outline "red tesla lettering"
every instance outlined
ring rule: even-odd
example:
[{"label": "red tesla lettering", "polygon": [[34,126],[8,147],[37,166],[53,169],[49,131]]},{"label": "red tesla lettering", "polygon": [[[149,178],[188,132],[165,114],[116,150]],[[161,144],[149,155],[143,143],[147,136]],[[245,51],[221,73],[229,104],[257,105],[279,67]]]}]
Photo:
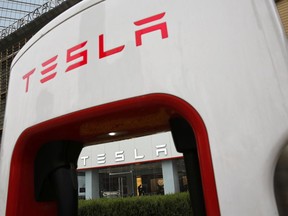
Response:
[{"label": "red tesla lettering", "polygon": [[120,46],[106,51],[104,51],[104,35],[102,34],[100,35],[99,36],[99,59],[115,54],[122,51],[124,49],[125,45]]},{"label": "red tesla lettering", "polygon": [[[136,46],[138,46],[142,45],[142,35],[145,34],[158,30],[162,31],[161,32],[162,39],[167,38],[168,38],[168,32],[166,22],[164,22],[159,24],[158,24],[148,27],[138,30],[135,32],[136,42]],[[160,19],[165,16],[165,12],[159,14],[140,20],[133,23],[137,26],[140,26]]]},{"label": "red tesla lettering", "polygon": [[[160,31],[162,39],[168,38],[167,22],[162,20],[166,13],[167,12],[163,12],[134,22],[134,23],[139,29],[135,31],[135,37],[136,47],[137,47],[142,45],[143,35],[156,31]],[[86,46],[88,42],[87,40],[66,50],[66,62],[58,62],[62,65],[63,64],[67,64],[62,67],[66,68],[65,72],[69,72],[82,66],[88,64],[88,48]],[[49,81],[55,78],[58,72],[55,70],[58,64],[57,60],[58,58],[58,54],[53,57],[47,60],[41,64],[42,68],[41,73],[40,83],[44,83]],[[122,52],[126,45],[122,45],[109,49],[105,50],[104,43],[104,34],[100,34],[98,37],[98,49],[99,59],[100,59]],[[25,74],[22,78],[25,83],[25,90],[26,94],[29,90],[30,84],[32,74],[36,71],[36,67]],[[97,39],[97,36],[94,38]]]},{"label": "red tesla lettering", "polygon": [[36,69],[35,68],[33,69],[27,73],[22,77],[24,81],[26,78],[26,83],[25,92],[28,92],[29,88],[29,84],[30,76],[34,73]]},{"label": "red tesla lettering", "polygon": [[86,64],[87,64],[88,60],[87,50],[79,51],[81,52],[75,52],[82,48],[87,44],[87,41],[84,42],[79,44],[67,50],[66,64],[70,62],[78,59],[79,60],[75,63],[74,63],[67,67],[68,68],[64,71],[67,72],[73,70],[77,68]]},{"label": "red tesla lettering", "polygon": [[[55,62],[58,56],[59,55],[57,55],[53,57],[43,63],[42,64],[43,67],[49,66],[40,72],[42,73],[40,74],[45,75],[48,73],[52,71],[56,68],[57,64],[57,63],[50,65],[50,64]],[[40,80],[41,83],[44,83],[54,78],[55,77],[57,72],[54,72]]]}]

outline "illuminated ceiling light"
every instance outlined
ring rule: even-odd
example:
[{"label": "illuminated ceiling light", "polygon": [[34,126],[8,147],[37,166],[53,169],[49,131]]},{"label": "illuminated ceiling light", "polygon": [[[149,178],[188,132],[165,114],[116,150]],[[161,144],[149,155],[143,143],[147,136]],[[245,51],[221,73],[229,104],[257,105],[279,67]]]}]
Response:
[{"label": "illuminated ceiling light", "polygon": [[110,136],[115,136],[116,134],[116,132],[111,132],[107,134]]}]

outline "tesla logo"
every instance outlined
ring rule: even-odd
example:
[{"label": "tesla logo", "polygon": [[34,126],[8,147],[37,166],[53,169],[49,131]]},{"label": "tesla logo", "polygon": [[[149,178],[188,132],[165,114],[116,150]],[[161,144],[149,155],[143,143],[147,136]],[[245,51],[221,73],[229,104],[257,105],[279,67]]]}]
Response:
[{"label": "tesla logo", "polygon": [[[24,89],[26,93],[30,91],[30,86],[31,82],[36,82],[41,84],[45,84],[51,81],[57,77],[57,73],[60,73],[57,69],[58,63],[58,54],[55,55],[44,60],[43,62],[24,74],[22,77],[25,86]],[[135,44],[136,47],[142,46],[143,40],[146,34],[156,32],[160,32],[161,39],[168,38],[168,31],[166,22],[161,20],[165,16],[165,12],[159,14],[142,19],[134,22],[136,29],[134,34]],[[88,62],[89,49],[88,48],[89,41],[84,41],[71,47],[66,50],[65,62],[66,66],[65,73],[70,72],[78,68],[85,66]],[[112,48],[105,47],[105,37],[103,33],[98,36],[98,59],[100,60],[109,56],[114,55],[121,52],[125,49],[125,45],[120,45],[116,47]],[[41,76],[40,80],[35,80],[34,75],[39,72]]]},{"label": "tesla logo", "polygon": [[[116,163],[125,162],[125,153],[122,149],[121,151],[114,152],[114,153],[113,157],[111,154],[106,155],[106,153],[97,154],[96,156],[97,162],[98,165],[102,165],[106,164],[108,158],[108,163],[111,162]],[[156,145],[155,148],[155,157],[161,157],[159,156],[165,157],[168,155],[167,148],[167,144],[164,144],[160,145]],[[134,158],[135,162],[137,160],[144,159],[145,157],[145,155],[139,153],[137,148],[135,148],[134,151]],[[86,166],[87,164],[87,160],[90,159],[89,156],[83,156],[79,158],[83,161],[83,166]],[[128,152],[129,154],[127,155],[129,155],[133,152]]]}]

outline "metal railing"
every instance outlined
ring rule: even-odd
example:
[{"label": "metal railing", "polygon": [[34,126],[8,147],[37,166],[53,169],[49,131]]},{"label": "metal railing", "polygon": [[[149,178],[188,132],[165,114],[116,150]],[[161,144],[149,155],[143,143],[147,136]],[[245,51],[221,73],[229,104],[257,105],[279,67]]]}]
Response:
[{"label": "metal railing", "polygon": [[27,24],[32,21],[51,10],[52,9],[58,6],[68,0],[48,0],[48,1],[39,7],[38,7],[13,23],[7,27],[2,29],[0,32],[0,40],[6,37]]}]

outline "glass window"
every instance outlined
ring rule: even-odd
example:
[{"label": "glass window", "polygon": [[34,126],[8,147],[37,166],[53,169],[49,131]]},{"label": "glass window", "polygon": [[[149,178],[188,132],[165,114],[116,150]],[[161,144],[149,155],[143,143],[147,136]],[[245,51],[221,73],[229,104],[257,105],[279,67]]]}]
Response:
[{"label": "glass window", "polygon": [[85,199],[85,172],[79,172],[77,173],[78,177],[78,198],[81,199]]},{"label": "glass window", "polygon": [[[162,161],[155,162],[143,163],[135,164],[131,164],[123,166],[116,166],[98,169],[97,174],[99,177],[99,183],[94,186],[99,185],[99,193],[96,197],[105,198],[125,197],[132,196],[155,195],[165,195],[164,184],[165,180],[163,175],[162,168]],[[173,161],[176,165],[176,170],[179,182],[180,192],[184,192],[188,191],[188,184],[186,175],[186,171],[183,158],[173,159]],[[86,191],[85,186],[85,171],[79,171],[78,174],[78,185],[79,198],[85,198],[85,193],[90,191]]]},{"label": "glass window", "polygon": [[124,197],[137,195],[139,196],[144,195],[148,195],[159,194],[164,193],[163,188],[163,180],[161,164],[159,161],[155,163],[135,164],[126,166],[116,167],[112,167],[99,170],[100,196],[101,197],[111,198],[114,197]]}]

